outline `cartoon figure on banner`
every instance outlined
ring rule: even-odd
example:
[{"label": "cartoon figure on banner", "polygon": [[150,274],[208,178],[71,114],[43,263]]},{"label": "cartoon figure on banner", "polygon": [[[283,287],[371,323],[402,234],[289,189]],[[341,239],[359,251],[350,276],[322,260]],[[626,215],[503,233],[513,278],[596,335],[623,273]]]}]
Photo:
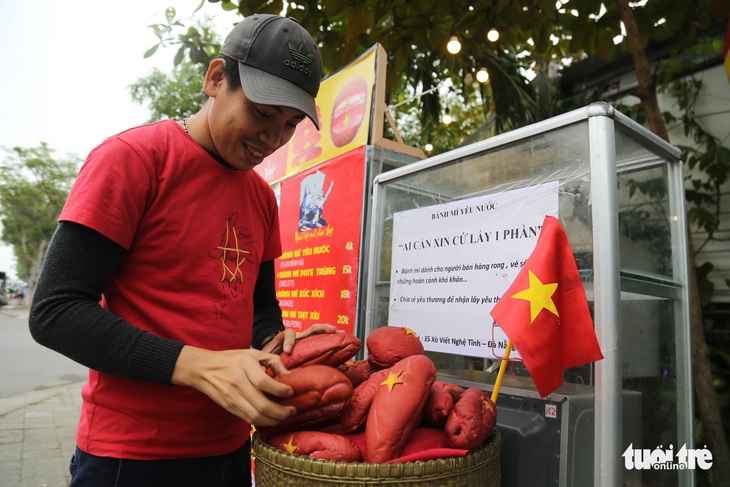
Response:
[{"label": "cartoon figure on banner", "polygon": [[316,173],[306,177],[302,182],[300,192],[301,196],[299,226],[299,231],[304,231],[327,226],[328,222],[323,216],[324,205],[334,185],[334,181],[330,182],[329,188],[324,192],[324,184],[325,176],[322,172],[318,171]]}]

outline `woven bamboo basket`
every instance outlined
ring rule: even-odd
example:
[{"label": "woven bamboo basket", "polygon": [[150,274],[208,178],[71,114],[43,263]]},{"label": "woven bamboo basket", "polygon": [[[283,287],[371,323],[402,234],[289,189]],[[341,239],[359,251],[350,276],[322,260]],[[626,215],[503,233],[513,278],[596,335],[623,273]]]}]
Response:
[{"label": "woven bamboo basket", "polygon": [[501,479],[500,461],[501,435],[496,429],[483,447],[462,457],[443,458],[432,460],[385,464],[357,462],[336,462],[310,458],[305,456],[290,454],[272,447],[263,441],[257,433],[253,435],[253,453],[255,460],[255,477],[256,487],[318,487],[323,486],[356,487],[375,485],[383,485],[389,487],[472,487],[477,486],[498,487]]}]

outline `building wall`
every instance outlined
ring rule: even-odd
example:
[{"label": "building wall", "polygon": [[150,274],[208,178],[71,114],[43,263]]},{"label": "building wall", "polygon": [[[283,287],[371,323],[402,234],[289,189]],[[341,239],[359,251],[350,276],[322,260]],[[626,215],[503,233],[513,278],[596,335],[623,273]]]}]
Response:
[{"label": "building wall", "polygon": [[[708,239],[708,234],[694,225],[692,232],[694,249],[699,251],[696,258],[697,266],[710,261],[715,267],[708,277],[714,285],[713,303],[721,303],[730,304],[730,287],[725,281],[730,278],[730,180],[724,183],[719,208],[710,208],[711,211],[719,211],[721,224],[713,239]],[[719,139],[724,146],[730,149],[730,82],[723,65],[719,62],[703,70],[695,72],[691,75],[703,83],[695,106],[696,118],[706,130]],[[613,76],[604,80],[607,89],[602,93],[606,100],[617,100],[618,104],[630,106],[640,103],[638,97],[629,94],[638,87],[633,69],[629,70],[617,70]],[[685,135],[680,121],[668,127],[670,143],[676,146],[692,146],[697,145]],[[658,94],[660,107],[663,112],[670,112],[680,118],[681,113],[672,97]],[[691,176],[698,173],[685,166],[685,174]]]},{"label": "building wall", "polygon": [[[695,227],[692,231],[694,248],[699,251],[696,260],[697,265],[701,265],[705,262],[711,262],[715,267],[709,277],[714,284],[715,289],[712,302],[730,303],[730,288],[725,281],[730,278],[730,181],[725,181],[719,207],[721,224],[720,229],[709,242],[707,233]],[[696,118],[706,130],[719,139],[730,150],[730,84],[723,65],[719,64],[702,71],[695,73],[694,77],[702,81],[702,87],[696,105]],[[693,141],[684,135],[682,128],[679,124],[670,128],[670,143],[679,146],[693,146]],[[659,100],[662,110],[678,113],[673,99],[661,95]],[[692,175],[686,166],[685,171]]]}]

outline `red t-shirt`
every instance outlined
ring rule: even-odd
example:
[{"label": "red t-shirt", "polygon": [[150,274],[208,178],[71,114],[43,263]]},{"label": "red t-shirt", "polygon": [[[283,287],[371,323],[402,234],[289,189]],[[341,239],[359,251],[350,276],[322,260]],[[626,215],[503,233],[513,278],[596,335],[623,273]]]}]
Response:
[{"label": "red t-shirt", "polygon": [[[89,226],[129,250],[103,294],[102,306],[131,324],[155,334],[209,350],[250,348],[253,317],[253,291],[260,263],[277,258],[281,252],[276,196],[268,184],[254,171],[238,171],[221,165],[173,121],[168,120],[128,130],[106,140],[88,156],[59,219]],[[83,403],[77,438],[80,449],[95,455],[139,459],[179,458],[216,455],[233,451],[244,443],[250,430],[247,424],[196,390],[182,386],[170,387],[108,375],[92,370],[82,391]],[[109,343],[110,353],[114,353],[114,343]]]}]

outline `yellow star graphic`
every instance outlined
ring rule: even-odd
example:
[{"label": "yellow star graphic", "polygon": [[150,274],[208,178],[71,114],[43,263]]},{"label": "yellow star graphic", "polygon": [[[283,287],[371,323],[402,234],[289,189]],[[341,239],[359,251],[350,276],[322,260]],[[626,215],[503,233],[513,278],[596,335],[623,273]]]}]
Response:
[{"label": "yellow star graphic", "polygon": [[511,296],[513,298],[526,300],[530,302],[531,322],[532,324],[542,309],[546,309],[559,317],[557,309],[552,299],[552,296],[558,287],[558,283],[543,284],[532,271],[529,271],[529,287]]},{"label": "yellow star graphic", "polygon": [[293,444],[293,437],[292,435],[289,442],[283,445],[288,453],[293,454],[294,454],[297,449],[298,449],[298,446],[294,445]]},{"label": "yellow star graphic", "polygon": [[483,399],[483,401],[482,401],[486,409],[495,413],[494,408],[487,399]]},{"label": "yellow star graphic", "polygon": [[413,335],[417,337],[419,336],[414,331],[407,327],[402,327],[405,331],[407,335]]},{"label": "yellow star graphic", "polygon": [[389,392],[391,392],[396,384],[404,384],[399,378],[403,371],[401,370],[396,374],[389,372],[388,378],[379,385],[387,385],[389,388]]}]

